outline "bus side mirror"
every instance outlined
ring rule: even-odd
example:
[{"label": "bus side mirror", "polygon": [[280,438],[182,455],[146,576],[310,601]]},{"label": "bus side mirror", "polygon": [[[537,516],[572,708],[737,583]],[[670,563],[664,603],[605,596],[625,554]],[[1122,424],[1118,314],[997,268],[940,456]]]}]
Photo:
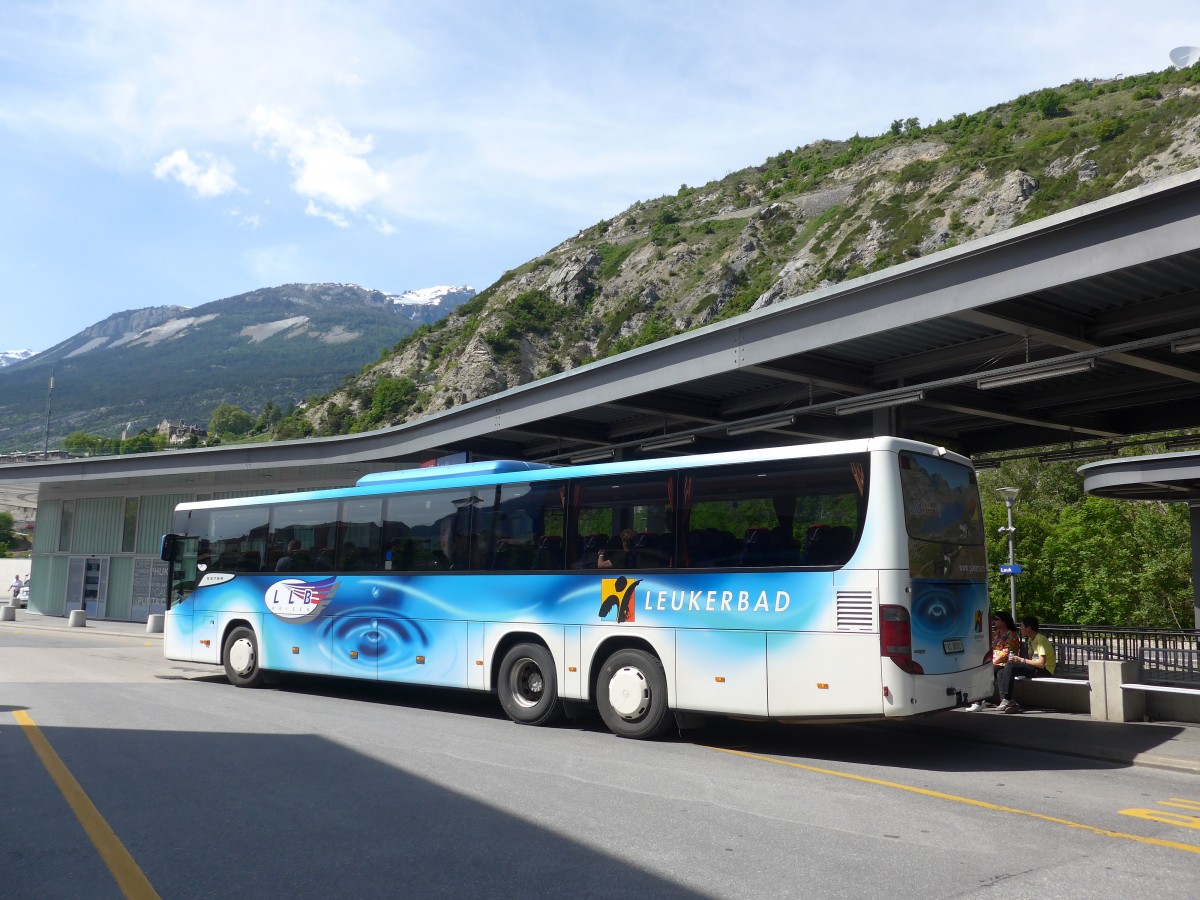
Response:
[{"label": "bus side mirror", "polygon": [[176,534],[165,534],[162,538],[161,544],[160,557],[162,561],[170,562],[174,555],[177,538]]}]

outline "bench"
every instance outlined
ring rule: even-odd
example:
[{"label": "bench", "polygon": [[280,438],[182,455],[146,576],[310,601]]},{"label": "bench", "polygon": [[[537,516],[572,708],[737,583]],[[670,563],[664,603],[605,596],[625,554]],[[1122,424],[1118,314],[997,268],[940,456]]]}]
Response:
[{"label": "bench", "polygon": [[1087,713],[1091,711],[1089,680],[1046,676],[1031,677],[1025,676],[1016,676],[1013,688],[1013,699],[1021,706],[1042,707],[1066,712]]},{"label": "bench", "polygon": [[1127,696],[1126,705],[1131,715],[1145,721],[1160,720],[1191,722],[1200,722],[1200,688],[1194,688],[1130,682],[1122,682],[1120,686],[1121,692]]}]

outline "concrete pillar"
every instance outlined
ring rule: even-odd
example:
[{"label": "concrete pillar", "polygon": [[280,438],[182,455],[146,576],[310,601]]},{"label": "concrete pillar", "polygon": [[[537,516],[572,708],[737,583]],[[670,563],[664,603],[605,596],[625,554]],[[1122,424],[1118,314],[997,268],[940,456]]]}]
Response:
[{"label": "concrete pillar", "polygon": [[149,614],[146,626],[146,633],[164,633],[165,616],[162,614]]},{"label": "concrete pillar", "polygon": [[0,605],[0,621],[16,621],[15,611],[16,613],[16,608],[9,604]]},{"label": "concrete pillar", "polygon": [[86,627],[86,611],[82,609],[70,611],[68,619],[68,627]]},{"label": "concrete pillar", "polygon": [[1145,692],[1135,690],[1123,691],[1121,684],[1136,682],[1138,674],[1138,663],[1134,661],[1120,661],[1088,660],[1090,692],[1090,706],[1092,719],[1120,722],[1143,721],[1145,714]]}]

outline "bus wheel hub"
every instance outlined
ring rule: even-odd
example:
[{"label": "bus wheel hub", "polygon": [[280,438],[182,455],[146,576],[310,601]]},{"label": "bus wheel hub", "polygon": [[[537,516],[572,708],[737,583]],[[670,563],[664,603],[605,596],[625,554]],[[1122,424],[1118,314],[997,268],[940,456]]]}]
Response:
[{"label": "bus wheel hub", "polygon": [[229,655],[230,666],[239,674],[244,675],[253,670],[254,662],[254,648],[248,640],[238,640],[231,645]]},{"label": "bus wheel hub", "polygon": [[612,709],[624,719],[635,719],[645,714],[650,705],[650,695],[649,684],[645,676],[639,669],[627,666],[614,673],[609,683],[609,701]]}]

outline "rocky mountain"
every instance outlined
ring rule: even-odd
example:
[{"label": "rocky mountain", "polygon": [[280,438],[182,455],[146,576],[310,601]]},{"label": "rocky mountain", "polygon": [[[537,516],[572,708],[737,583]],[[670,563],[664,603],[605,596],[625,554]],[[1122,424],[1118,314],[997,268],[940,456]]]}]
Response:
[{"label": "rocky mountain", "polygon": [[294,284],[258,290],[194,307],[162,306],[117,313],[52,348],[0,370],[0,451],[43,446],[50,375],[55,375],[50,399],[50,446],[76,430],[116,437],[130,421],[135,432],[169,418],[205,425],[219,402],[232,403],[255,415],[268,400],[283,408],[309,395],[330,389],[346,375],[375,360],[419,327],[428,327],[476,294],[470,287],[443,287],[393,294],[342,284]]},{"label": "rocky mountain", "polygon": [[682,185],[676,194],[638,203],[519,266],[439,323],[418,330],[392,353],[285,422],[279,436],[341,433],[397,423],[458,405],[605,357],[1079,205],[1200,164],[1200,67],[1105,81],[1082,80],[923,127],[916,119],[896,120],[886,134],[804,145],[700,187]]}]

